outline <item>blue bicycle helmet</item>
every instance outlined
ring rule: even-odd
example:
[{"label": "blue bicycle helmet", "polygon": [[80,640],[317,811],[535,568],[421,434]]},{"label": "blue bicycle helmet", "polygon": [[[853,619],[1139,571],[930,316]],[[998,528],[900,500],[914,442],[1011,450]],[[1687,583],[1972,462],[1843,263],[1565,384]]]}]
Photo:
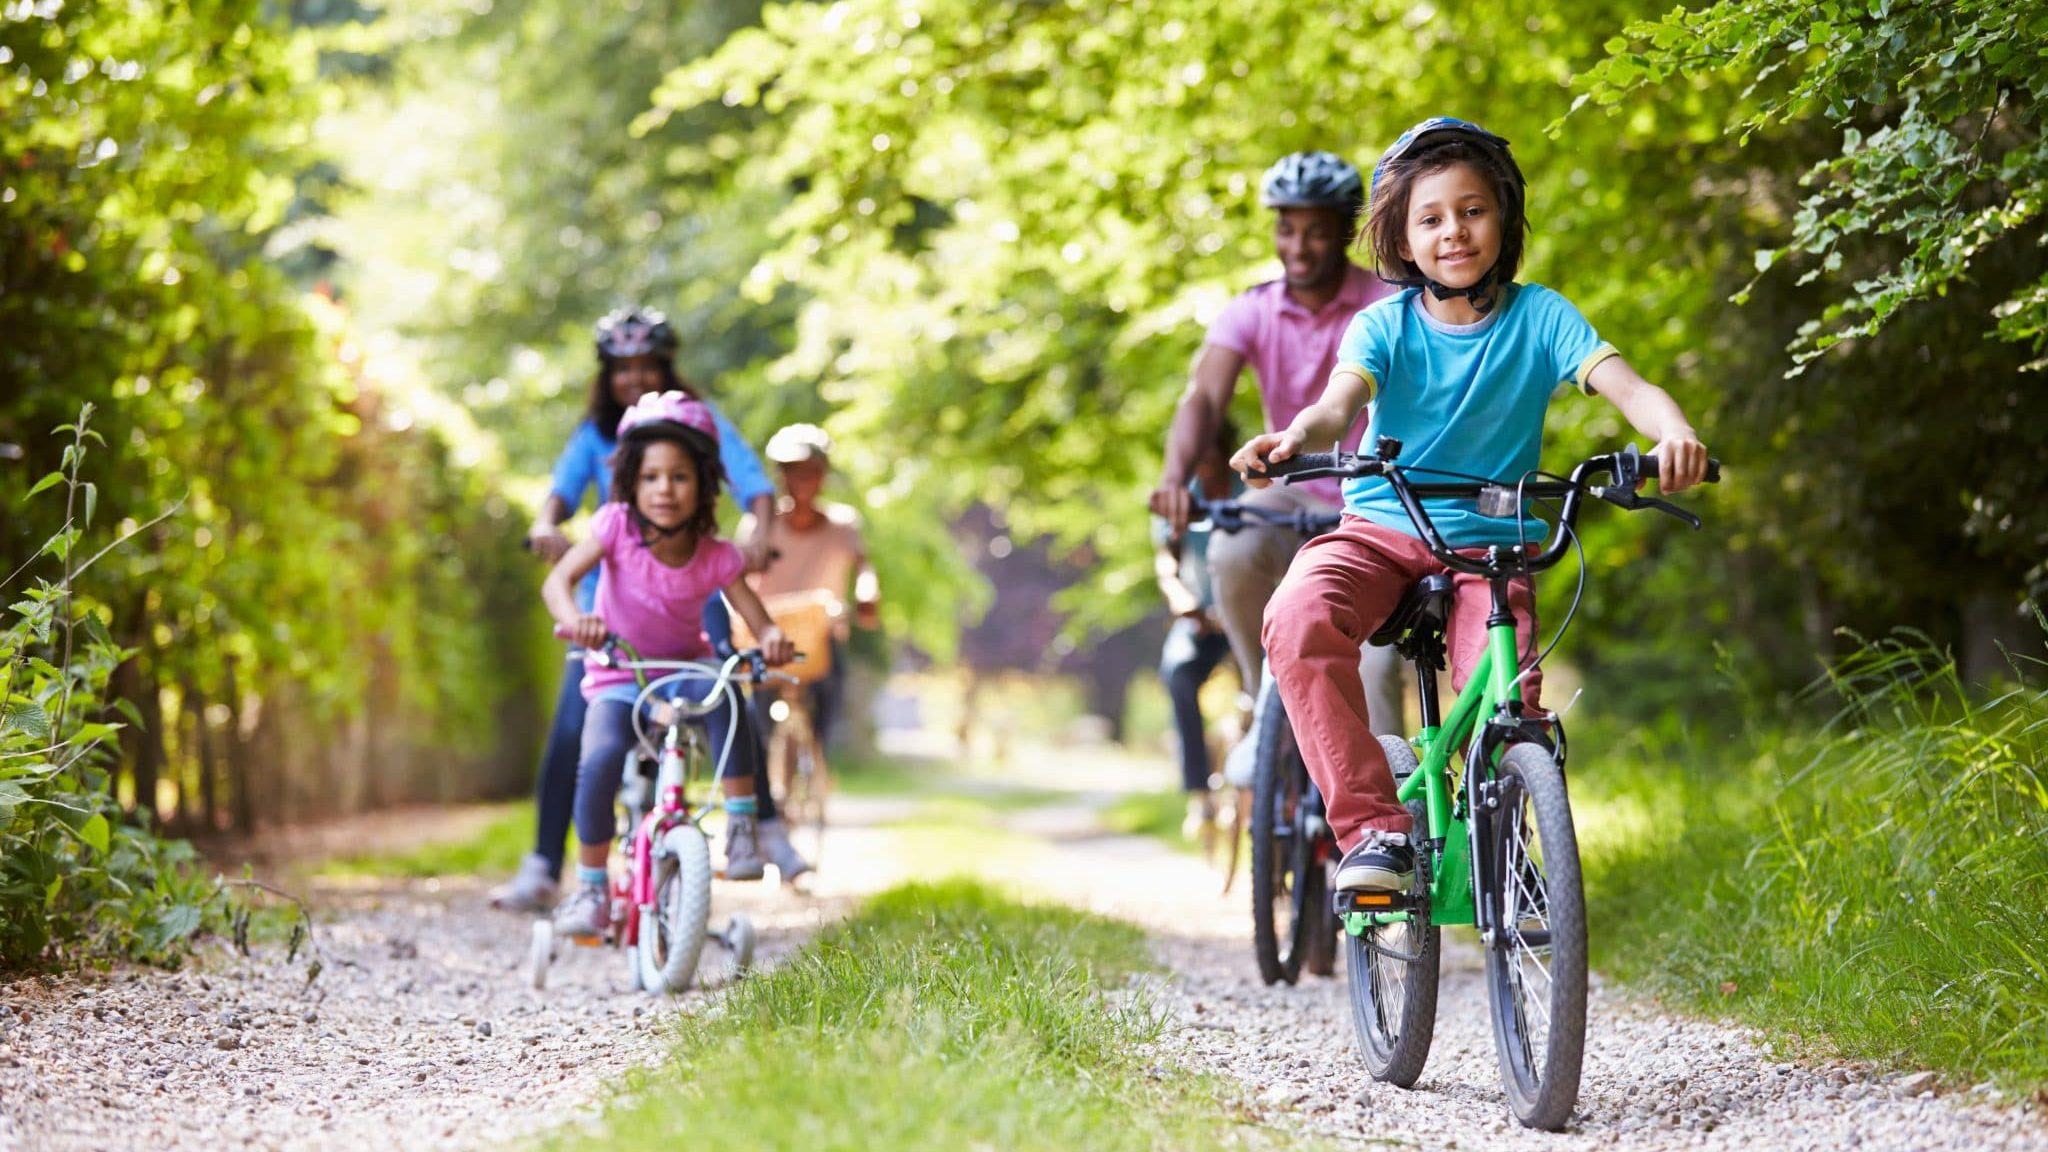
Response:
[{"label": "blue bicycle helmet", "polygon": [[1490,312],[1499,269],[1518,267],[1526,226],[1526,181],[1511,152],[1509,142],[1474,123],[1440,115],[1424,120],[1408,129],[1389,147],[1375,166],[1371,180],[1368,213],[1373,209],[1391,168],[1405,161],[1424,156],[1432,148],[1451,142],[1468,144],[1490,159],[1503,177],[1497,186],[1504,220],[1501,255],[1495,264],[1470,288],[1454,289],[1419,275],[1392,276],[1383,268],[1380,275],[1390,283],[1406,287],[1426,287],[1437,299],[1468,298],[1479,313]]}]

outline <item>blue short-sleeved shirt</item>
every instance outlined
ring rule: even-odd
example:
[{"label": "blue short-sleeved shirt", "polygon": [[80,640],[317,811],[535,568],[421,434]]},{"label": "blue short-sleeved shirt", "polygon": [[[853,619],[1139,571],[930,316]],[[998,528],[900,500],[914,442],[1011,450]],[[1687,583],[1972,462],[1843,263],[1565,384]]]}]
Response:
[{"label": "blue short-sleeved shirt", "polygon": [[[617,447],[616,439],[601,432],[593,421],[587,419],[580,424],[554,466],[550,492],[564,501],[572,514],[581,508],[586,495],[594,488],[599,505],[610,499],[611,459]],[[744,511],[757,497],[774,495],[774,489],[757,454],[721,410],[707,401],[719,431],[719,458],[727,478],[727,489],[738,506]],[[593,568],[576,590],[579,608],[588,613],[594,600],[600,569]]]},{"label": "blue short-sleeved shirt", "polygon": [[[1415,288],[1366,308],[1355,316],[1341,343],[1336,371],[1362,375],[1372,392],[1372,413],[1365,444],[1387,435],[1403,442],[1399,461],[1412,470],[1435,469],[1512,484],[1539,464],[1545,413],[1560,384],[1569,382],[1584,390],[1592,367],[1616,353],[1565,297],[1541,285],[1509,285],[1500,307],[1471,326],[1447,325],[1428,314]],[[1427,503],[1431,518],[1446,541],[1458,548],[1517,543],[1517,519],[1480,516],[1474,501],[1445,499]],[[1418,533],[1384,477],[1363,477],[1344,484],[1346,511],[1414,536]],[[1521,522],[1530,540],[1541,540],[1548,526],[1532,517]],[[1423,474],[1417,480],[1453,479]]]}]

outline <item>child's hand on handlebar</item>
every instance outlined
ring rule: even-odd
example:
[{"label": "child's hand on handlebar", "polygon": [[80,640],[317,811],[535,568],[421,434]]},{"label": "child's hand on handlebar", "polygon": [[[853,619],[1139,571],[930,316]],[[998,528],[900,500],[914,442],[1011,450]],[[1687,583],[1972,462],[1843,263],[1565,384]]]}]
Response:
[{"label": "child's hand on handlebar", "polygon": [[765,662],[771,666],[779,666],[791,662],[797,654],[793,642],[788,639],[779,628],[772,625],[759,634],[757,638],[760,651]]},{"label": "child's hand on handlebar", "polygon": [[1659,487],[1661,492],[1674,493],[1698,484],[1705,478],[1709,459],[1708,451],[1691,428],[1685,428],[1680,432],[1665,436],[1651,452],[1658,459]]},{"label": "child's hand on handlebar", "polygon": [[1256,489],[1266,488],[1272,481],[1264,477],[1267,464],[1287,460],[1297,454],[1305,444],[1305,437],[1291,429],[1255,436],[1231,457],[1230,466],[1244,476],[1248,485]]},{"label": "child's hand on handlebar", "polygon": [[556,636],[584,648],[600,648],[605,644],[609,634],[604,620],[594,613],[583,613],[568,621],[558,621],[554,631]]}]

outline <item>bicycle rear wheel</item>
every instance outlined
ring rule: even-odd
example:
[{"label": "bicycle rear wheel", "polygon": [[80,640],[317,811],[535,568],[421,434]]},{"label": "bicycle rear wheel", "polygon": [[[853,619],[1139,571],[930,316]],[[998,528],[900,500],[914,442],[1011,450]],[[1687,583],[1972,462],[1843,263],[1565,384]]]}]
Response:
[{"label": "bicycle rear wheel", "polygon": [[[1417,843],[1415,879],[1411,891],[1416,903],[1406,922],[1373,925],[1360,934],[1348,936],[1347,966],[1355,1026],[1362,1057],[1372,1077],[1408,1089],[1419,1079],[1432,1045],[1440,969],[1440,929],[1430,918],[1427,902],[1431,873],[1430,853],[1420,843],[1427,838],[1427,816],[1425,803],[1418,798],[1407,805],[1415,824],[1411,839]],[[1397,736],[1378,737],[1397,779],[1416,771],[1417,759],[1411,747]]]},{"label": "bicycle rear wheel", "polygon": [[1526,1127],[1554,1130],[1563,1126],[1575,1105],[1582,1071],[1587,991],[1586,916],[1574,827],[1563,777],[1549,753],[1534,744],[1517,744],[1503,753],[1493,787],[1498,804],[1482,805],[1480,838],[1485,863],[1478,878],[1482,906],[1493,909],[1494,932],[1485,952],[1489,1002],[1499,1062],[1511,1109]]},{"label": "bicycle rear wheel", "polygon": [[1255,953],[1264,983],[1295,983],[1311,941],[1311,918],[1329,913],[1318,874],[1322,868],[1302,827],[1308,788],[1307,774],[1293,741],[1283,702],[1269,680],[1261,691],[1272,694],[1260,708],[1251,822],[1252,890]]}]

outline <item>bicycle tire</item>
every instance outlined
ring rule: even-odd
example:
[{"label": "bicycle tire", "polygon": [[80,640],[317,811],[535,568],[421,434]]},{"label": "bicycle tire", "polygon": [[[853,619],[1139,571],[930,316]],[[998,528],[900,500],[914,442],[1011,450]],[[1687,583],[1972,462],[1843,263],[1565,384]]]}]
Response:
[{"label": "bicycle tire", "polygon": [[[1307,776],[1297,753],[1292,750],[1285,707],[1270,680],[1261,690],[1272,694],[1259,710],[1251,823],[1252,893],[1255,956],[1265,984],[1296,983],[1308,943],[1309,917],[1300,916],[1301,876],[1305,871],[1298,818],[1306,795]],[[1276,918],[1284,908],[1290,919],[1283,931]]]},{"label": "bicycle tire", "polygon": [[1587,991],[1586,915],[1574,826],[1563,776],[1548,752],[1535,744],[1516,744],[1503,754],[1495,777],[1500,804],[1485,811],[1481,831],[1488,861],[1478,880],[1483,907],[1495,909],[1493,938],[1485,947],[1489,1006],[1503,1082],[1513,1114],[1527,1127],[1557,1131],[1568,1120],[1577,1099],[1583,1060]]},{"label": "bicycle tire", "polygon": [[636,944],[642,984],[649,993],[681,993],[693,983],[707,934],[712,874],[708,843],[701,830],[685,823],[666,832],[655,858],[655,901],[641,910],[640,930]]},{"label": "bicycle tire", "polygon": [[792,759],[788,787],[791,798],[787,818],[792,828],[806,831],[807,860],[815,868],[821,865],[827,818],[826,808],[829,791],[829,774],[822,747],[811,724],[807,720],[792,736]]},{"label": "bicycle tire", "polygon": [[[1432,873],[1430,854],[1419,842],[1427,836],[1426,803],[1419,797],[1406,805],[1415,827],[1410,840],[1418,842],[1413,894],[1418,900],[1408,923],[1377,926],[1358,936],[1348,936],[1347,967],[1355,1025],[1360,1051],[1369,1073],[1376,1079],[1408,1089],[1420,1078],[1432,1046],[1440,977],[1441,929],[1430,918],[1426,901]],[[1384,735],[1378,737],[1397,779],[1415,771],[1418,761],[1412,748],[1399,737]]]}]

